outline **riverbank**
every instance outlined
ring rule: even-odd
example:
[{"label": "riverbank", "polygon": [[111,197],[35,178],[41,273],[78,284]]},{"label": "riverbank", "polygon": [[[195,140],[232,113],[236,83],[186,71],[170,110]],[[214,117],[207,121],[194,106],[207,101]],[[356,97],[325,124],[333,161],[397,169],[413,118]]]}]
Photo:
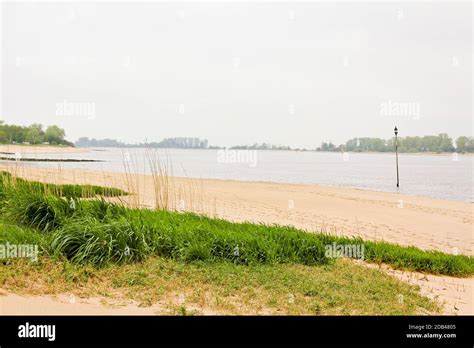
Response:
[{"label": "riverbank", "polygon": [[[366,240],[381,240],[407,245],[414,245],[425,249],[472,255],[472,235],[472,209],[470,204],[466,203],[359,190],[321,187],[317,185],[301,185],[230,181],[224,180],[197,180],[178,178],[172,178],[173,186],[177,196],[170,208],[199,212],[233,221],[247,221],[284,224],[304,228],[311,231],[323,231],[333,234],[349,236],[358,236]],[[150,176],[87,171],[42,169],[7,164],[3,166],[23,178],[47,182],[58,183],[92,184],[116,187],[135,194],[118,198],[134,205],[153,208],[157,203],[154,186],[154,178]],[[437,276],[405,271],[384,271],[401,280],[419,286],[424,295],[445,303],[444,314],[473,314],[472,293],[473,278],[458,278],[447,276]],[[441,223],[445,228],[437,229]],[[460,228],[465,234],[459,232]],[[351,223],[355,228],[351,229]]]},{"label": "riverbank", "polygon": [[[237,222],[247,221],[271,224],[289,225],[312,231],[322,231],[333,234],[360,237],[367,240],[385,241],[407,246],[411,245],[427,250],[437,250],[453,254],[474,255],[474,240],[472,233],[474,226],[474,206],[470,203],[443,200],[393,193],[369,191],[365,190],[302,184],[290,184],[263,182],[249,182],[226,180],[173,178],[168,181],[176,194],[172,202],[173,208],[201,213]],[[120,173],[78,170],[74,169],[54,169],[40,168],[4,163],[0,167],[26,179],[59,184],[88,184],[116,187],[135,194],[121,198],[134,206],[153,208],[159,203],[155,193],[154,176],[137,174],[128,175]]]}]

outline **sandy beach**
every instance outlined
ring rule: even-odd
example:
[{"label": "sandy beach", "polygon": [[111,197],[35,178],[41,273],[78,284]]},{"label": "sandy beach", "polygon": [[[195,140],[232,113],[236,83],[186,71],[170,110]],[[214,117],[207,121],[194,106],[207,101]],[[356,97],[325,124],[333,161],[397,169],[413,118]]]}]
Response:
[{"label": "sandy beach", "polygon": [[[169,315],[172,313],[165,303],[157,303],[147,307],[140,306],[137,302],[130,300],[127,301],[101,297],[94,297],[82,298],[69,294],[43,295],[33,295],[31,296],[19,295],[9,292],[4,292],[0,291],[0,315]],[[207,310],[201,313],[208,315],[214,315],[223,314]]]},{"label": "sandy beach", "polygon": [[[326,187],[317,185],[199,179],[175,178],[170,180],[175,196],[170,206],[175,209],[200,212],[234,221],[247,221],[296,226],[311,231],[323,231],[340,235],[357,236],[371,240],[379,240],[413,246],[428,250],[438,250],[448,253],[474,255],[474,205],[465,202],[441,200],[423,197],[348,188]],[[153,176],[134,174],[129,176],[119,173],[61,169],[46,169],[33,166],[19,166],[7,163],[0,167],[26,179],[57,183],[93,184],[120,188],[136,194],[122,198],[132,204],[154,209],[156,203]]]},{"label": "sandy beach", "polygon": [[21,296],[16,294],[4,292],[0,294],[0,315],[154,315],[156,310],[151,307],[141,308],[132,303],[124,304],[117,304],[105,303],[103,298],[97,298],[79,299],[67,294],[37,296]]},{"label": "sandy beach", "polygon": [[[52,295],[46,294],[20,295],[0,289],[0,315],[152,315],[169,314],[169,304],[163,303],[157,303],[145,308],[133,301],[127,301],[112,299],[108,297],[97,297],[79,298],[67,293],[63,293]],[[370,264],[362,264],[371,268],[379,268],[394,277],[402,281],[418,287],[421,294],[442,304],[444,309],[443,314],[450,315],[473,315],[474,309],[474,278],[459,278],[444,276],[438,276],[413,272],[394,270],[389,267]],[[202,314],[213,315],[226,314],[207,310],[203,312]]]},{"label": "sandy beach", "polygon": [[[170,180],[176,194],[172,204],[176,209],[194,211],[234,221],[247,221],[291,225],[311,231],[323,231],[340,235],[359,236],[364,239],[379,240],[422,248],[428,250],[438,250],[448,253],[474,255],[473,204],[392,193],[367,191],[357,189],[262,182],[245,182],[239,181],[175,178]],[[131,204],[153,209],[156,203],[153,177],[139,174],[128,176],[119,173],[73,170],[41,169],[34,166],[18,166],[14,164],[2,164],[0,170],[8,170],[23,178],[56,183],[94,184],[120,188],[136,194],[123,198]],[[404,281],[420,286],[422,293],[445,303],[445,314],[473,314],[473,278],[460,278],[427,275],[411,272],[400,272],[387,269],[390,274]]]}]

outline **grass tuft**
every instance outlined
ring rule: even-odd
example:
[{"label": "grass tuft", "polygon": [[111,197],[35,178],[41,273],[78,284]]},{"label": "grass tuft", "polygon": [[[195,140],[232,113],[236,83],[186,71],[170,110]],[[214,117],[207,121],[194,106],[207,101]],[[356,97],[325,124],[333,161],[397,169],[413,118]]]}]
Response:
[{"label": "grass tuft", "polygon": [[[388,264],[399,269],[457,276],[470,276],[474,274],[474,258],[463,255],[451,255],[436,251],[426,251],[413,247],[407,247],[383,242],[365,241],[359,238],[338,237],[319,233],[309,233],[292,227],[249,223],[236,223],[189,213],[161,210],[132,209],[107,201],[102,197],[83,200],[84,193],[82,189],[69,190],[66,196],[63,190],[52,190],[46,185],[39,187],[9,176],[0,176],[0,196],[1,218],[6,224],[21,226],[43,233],[50,242],[42,244],[46,253],[67,258],[74,263],[101,266],[111,263],[122,263],[138,261],[153,255],[189,262],[227,262],[242,265],[289,263],[307,265],[331,265],[335,260],[326,255],[326,246],[335,243],[341,245],[363,245],[365,261]],[[106,192],[101,188],[94,192]]]}]

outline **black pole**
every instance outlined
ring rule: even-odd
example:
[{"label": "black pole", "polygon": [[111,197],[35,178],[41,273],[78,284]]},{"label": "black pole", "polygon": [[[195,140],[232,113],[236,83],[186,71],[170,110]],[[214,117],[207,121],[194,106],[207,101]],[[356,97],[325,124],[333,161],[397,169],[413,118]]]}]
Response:
[{"label": "black pole", "polygon": [[398,159],[398,130],[396,126],[394,130],[395,134],[395,140],[396,158],[396,162],[397,180],[396,187],[399,188],[399,176]]}]

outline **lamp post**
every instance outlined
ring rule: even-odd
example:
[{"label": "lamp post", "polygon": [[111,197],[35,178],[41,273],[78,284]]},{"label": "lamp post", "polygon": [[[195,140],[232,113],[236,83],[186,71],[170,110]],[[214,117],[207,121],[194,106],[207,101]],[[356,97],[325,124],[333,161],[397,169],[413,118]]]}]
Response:
[{"label": "lamp post", "polygon": [[395,140],[396,158],[396,165],[397,177],[397,181],[396,185],[398,189],[399,185],[399,177],[398,160],[398,130],[396,126],[395,126],[394,130],[395,136]]}]

